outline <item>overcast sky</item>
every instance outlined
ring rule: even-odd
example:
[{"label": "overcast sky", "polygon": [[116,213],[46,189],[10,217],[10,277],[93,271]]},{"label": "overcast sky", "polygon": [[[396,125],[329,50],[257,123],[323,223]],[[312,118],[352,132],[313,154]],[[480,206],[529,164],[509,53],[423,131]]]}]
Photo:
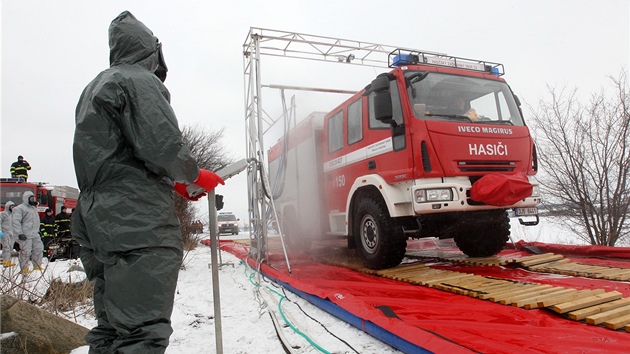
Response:
[{"label": "overcast sky", "polygon": [[[74,112],[80,93],[90,80],[109,66],[108,25],[121,12],[128,9],[160,38],[169,72],[166,82],[180,125],[198,124],[209,129],[226,128],[224,143],[235,159],[245,157],[244,90],[242,46],[251,26],[435,51],[457,56],[503,63],[505,67],[505,78],[524,104],[534,106],[547,94],[546,85],[576,87],[583,98],[609,85],[608,75],[614,76],[630,66],[630,6],[628,0],[496,1],[422,1],[335,0],[299,1],[168,1],[2,0],[1,143],[1,176],[9,176],[9,166],[21,154],[32,164],[29,180],[76,187],[71,150],[74,128]],[[302,70],[300,75],[291,74],[292,84],[311,86],[358,90],[365,86],[381,69],[344,79],[319,68],[315,70]],[[245,176],[241,174],[216,190],[225,196],[225,209],[234,211],[243,222],[247,217]],[[278,66],[266,68],[263,57],[262,82],[274,84],[288,83],[265,81],[283,79]],[[295,68],[300,63],[290,62],[284,65]]]}]

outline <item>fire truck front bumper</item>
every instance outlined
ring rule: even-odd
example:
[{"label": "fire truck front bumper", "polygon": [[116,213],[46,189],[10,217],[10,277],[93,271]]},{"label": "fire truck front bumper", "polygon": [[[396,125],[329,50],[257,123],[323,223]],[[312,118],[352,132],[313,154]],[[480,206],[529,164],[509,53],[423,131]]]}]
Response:
[{"label": "fire truck front bumper", "polygon": [[446,178],[436,183],[416,183],[411,189],[413,209],[416,214],[424,214],[467,211],[484,210],[495,209],[499,208],[506,209],[517,209],[523,215],[533,215],[537,214],[537,210],[536,206],[541,202],[538,183],[532,183],[533,187],[532,195],[512,205],[499,207],[474,201],[470,198],[469,193],[471,186],[470,181],[466,178]]}]

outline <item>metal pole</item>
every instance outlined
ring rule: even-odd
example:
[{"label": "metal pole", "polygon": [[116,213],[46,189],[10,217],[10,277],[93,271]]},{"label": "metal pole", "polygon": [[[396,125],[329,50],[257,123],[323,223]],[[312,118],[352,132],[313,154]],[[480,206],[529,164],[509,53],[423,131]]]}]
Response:
[{"label": "metal pole", "polygon": [[215,202],[215,192],[214,189],[207,192],[209,212],[209,230],[211,245],[211,264],[212,276],[213,294],[214,312],[215,328],[216,350],[216,354],[223,354],[222,339],[221,309],[220,302],[220,294],[218,268],[219,264],[217,254],[218,250],[217,239],[217,214]]}]

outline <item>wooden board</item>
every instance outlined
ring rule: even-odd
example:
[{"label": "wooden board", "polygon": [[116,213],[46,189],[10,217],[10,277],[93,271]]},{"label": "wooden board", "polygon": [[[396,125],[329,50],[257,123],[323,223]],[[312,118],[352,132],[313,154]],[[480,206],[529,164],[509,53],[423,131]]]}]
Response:
[{"label": "wooden board", "polygon": [[630,305],[620,307],[602,312],[597,314],[586,317],[586,323],[590,324],[595,325],[623,316],[630,314]]},{"label": "wooden board", "polygon": [[562,303],[576,300],[598,294],[604,293],[604,289],[598,289],[596,290],[581,290],[576,292],[576,293],[552,298],[542,301],[538,303],[539,307],[549,307],[558,304]]},{"label": "wooden board", "polygon": [[601,294],[596,294],[592,296],[574,300],[565,303],[561,303],[553,306],[553,310],[558,313],[566,313],[571,311],[593,306],[612,301],[617,300],[622,298],[622,294],[617,291],[613,291]]},{"label": "wooden board", "polygon": [[570,312],[568,315],[572,320],[581,320],[594,315],[601,313],[619,308],[625,306],[630,305],[630,298],[625,298],[599,305],[593,306]]},{"label": "wooden board", "polygon": [[630,314],[624,316],[622,316],[605,322],[605,324],[606,328],[614,330],[621,328],[625,326],[630,323]]}]

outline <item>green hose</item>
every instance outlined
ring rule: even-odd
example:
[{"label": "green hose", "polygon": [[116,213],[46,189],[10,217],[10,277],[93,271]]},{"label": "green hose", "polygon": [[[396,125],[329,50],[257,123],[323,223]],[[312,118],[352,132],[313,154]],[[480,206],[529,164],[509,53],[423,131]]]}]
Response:
[{"label": "green hose", "polygon": [[267,285],[267,289],[280,296],[280,300],[278,304],[278,309],[284,320],[286,324],[298,334],[304,338],[312,345],[318,350],[325,354],[329,354],[331,353],[320,346],[312,340],[305,334],[295,327],[290,322],[286,317],[281,307],[282,302],[286,297],[268,286]]}]

